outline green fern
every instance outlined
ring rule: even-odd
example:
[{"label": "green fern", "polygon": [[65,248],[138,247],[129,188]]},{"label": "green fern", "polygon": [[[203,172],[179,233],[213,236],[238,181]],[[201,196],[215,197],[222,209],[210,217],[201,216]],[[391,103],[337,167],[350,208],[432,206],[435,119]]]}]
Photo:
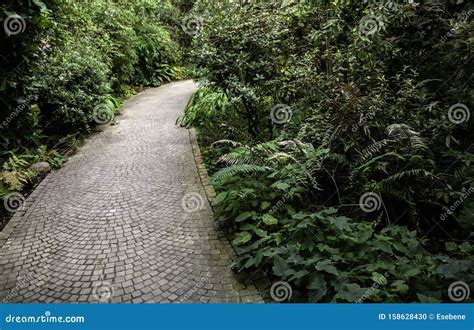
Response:
[{"label": "green fern", "polygon": [[250,164],[240,164],[238,165],[234,165],[223,169],[219,171],[212,176],[212,179],[215,183],[237,175],[247,175],[264,172],[271,170],[271,168],[267,166],[262,166]]},{"label": "green fern", "polygon": [[356,161],[356,166],[365,163],[375,156],[376,154],[381,153],[379,152],[391,142],[387,139],[383,139],[383,140],[375,142],[364,149],[359,153],[359,157]]},{"label": "green fern", "polygon": [[387,157],[393,157],[403,161],[405,161],[405,157],[395,152],[388,152],[384,154],[376,157],[371,158],[370,160],[359,166],[354,170],[355,172],[359,171],[363,171],[368,168],[373,164]]},{"label": "green fern", "polygon": [[214,147],[218,145],[224,145],[228,144],[232,146],[233,147],[237,147],[242,146],[242,144],[238,142],[228,139],[224,139],[216,141],[211,144],[211,147]]},{"label": "green fern", "polygon": [[409,143],[404,143],[404,145],[408,146],[410,152],[423,151],[428,148],[424,140],[419,133],[413,130],[410,126],[403,124],[393,124],[389,126],[388,125],[387,130],[389,137],[395,141],[399,142],[403,142],[407,141]]},{"label": "green fern", "polygon": [[263,160],[247,154],[243,154],[235,152],[231,152],[222,156],[219,158],[219,162],[223,162],[227,165],[240,165],[244,164],[259,165],[265,165]]},{"label": "green fern", "polygon": [[387,178],[381,181],[382,185],[385,185],[395,183],[404,180],[404,179],[413,178],[433,177],[433,174],[423,169],[412,169],[408,170],[402,171],[390,176]]},{"label": "green fern", "polygon": [[288,159],[296,163],[300,163],[299,162],[296,158],[291,155],[287,153],[282,152],[278,152],[274,154],[268,159],[271,160],[286,160]]},{"label": "green fern", "polygon": [[351,164],[345,155],[337,153],[329,152],[324,156],[324,160],[331,160],[344,165],[348,166]]}]

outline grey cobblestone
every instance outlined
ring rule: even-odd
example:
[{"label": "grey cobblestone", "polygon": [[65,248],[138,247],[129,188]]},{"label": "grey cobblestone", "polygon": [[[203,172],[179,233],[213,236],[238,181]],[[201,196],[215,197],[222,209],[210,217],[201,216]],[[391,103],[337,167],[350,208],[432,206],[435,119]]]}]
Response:
[{"label": "grey cobblestone", "polygon": [[182,81],[147,90],[129,100],[124,106],[124,113],[114,126],[105,127],[102,132],[91,137],[62,169],[50,173],[30,196],[24,209],[16,214],[0,236],[0,302],[115,302],[119,303],[234,302],[263,302],[254,284],[238,281],[230,269],[230,265],[235,256],[227,240],[215,227],[209,200],[215,192],[202,175],[207,176],[203,167],[197,168],[188,131],[175,126],[176,118],[180,115],[196,86],[192,81]]}]

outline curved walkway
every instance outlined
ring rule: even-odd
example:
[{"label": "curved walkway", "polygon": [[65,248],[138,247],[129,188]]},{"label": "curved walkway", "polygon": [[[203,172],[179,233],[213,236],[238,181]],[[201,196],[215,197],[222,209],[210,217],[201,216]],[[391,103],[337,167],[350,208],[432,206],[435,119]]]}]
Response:
[{"label": "curved walkway", "polygon": [[193,154],[188,131],[174,125],[196,87],[192,81],[182,81],[147,90],[130,99],[124,106],[124,113],[115,125],[106,127],[102,133],[94,135],[60,170],[51,172],[28,199],[23,210],[17,213],[0,237],[0,302],[7,302],[175,302],[244,302],[263,301],[252,283],[247,285],[238,280],[229,268],[235,255],[229,243],[214,226],[212,212],[201,183]]}]

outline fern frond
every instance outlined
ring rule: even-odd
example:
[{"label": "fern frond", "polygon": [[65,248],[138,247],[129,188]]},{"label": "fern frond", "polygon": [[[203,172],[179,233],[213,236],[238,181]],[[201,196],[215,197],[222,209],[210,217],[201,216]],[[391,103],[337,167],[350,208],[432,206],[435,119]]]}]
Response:
[{"label": "fern frond", "polygon": [[412,178],[433,177],[433,174],[423,169],[409,169],[411,170],[402,171],[391,176],[381,181],[382,185],[388,185],[386,184],[396,183],[403,180],[403,179]]},{"label": "fern frond", "polygon": [[261,159],[257,157],[253,156],[249,154],[244,154],[233,152],[223,155],[219,158],[219,161],[228,165],[240,165],[244,164],[257,165],[264,165],[265,162]]},{"label": "fern frond", "polygon": [[249,133],[239,129],[233,126],[224,123],[220,125],[220,126],[222,130],[228,130],[230,134],[231,134],[233,138],[237,138],[240,140],[246,140],[250,141],[253,139],[251,135]]},{"label": "fern frond", "polygon": [[292,156],[287,153],[282,152],[278,152],[274,154],[269,158],[269,160],[282,159],[280,158],[288,159],[292,160],[294,162],[299,163],[299,162],[296,158]]},{"label": "fern frond", "polygon": [[391,142],[387,139],[383,139],[383,140],[375,142],[364,149],[359,153],[359,157],[356,161],[356,165],[359,165],[365,163],[370,159],[380,152],[380,151]]},{"label": "fern frond", "polygon": [[212,176],[212,179],[214,182],[221,181],[230,177],[238,175],[247,175],[264,172],[271,170],[271,168],[267,166],[263,166],[248,164],[240,164],[238,165],[234,165],[223,169],[219,171]]},{"label": "fern frond", "polygon": [[373,158],[356,168],[356,170],[360,170],[368,167],[372,164],[386,157],[392,157],[397,158],[400,160],[405,161],[405,157],[395,152],[388,152],[384,154]]},{"label": "fern frond", "polygon": [[229,144],[233,147],[237,147],[242,146],[242,144],[238,142],[232,140],[226,139],[222,139],[217,141],[216,141],[211,144],[211,147],[215,147],[217,145],[221,144],[226,145],[224,144]]},{"label": "fern frond", "polygon": [[410,145],[413,151],[423,151],[428,149],[428,147],[426,144],[425,139],[417,135],[413,135],[409,137]]},{"label": "fern frond", "polygon": [[350,165],[350,163],[346,156],[342,154],[335,153],[329,152],[331,153],[327,153],[324,157],[324,159],[331,160],[332,160],[338,163],[346,165]]},{"label": "fern frond", "polygon": [[425,150],[428,148],[424,140],[419,133],[413,130],[410,126],[403,124],[392,124],[387,127],[387,130],[389,137],[396,141],[404,141],[409,140],[409,146],[410,150],[415,151],[420,151]]},{"label": "fern frond", "polygon": [[250,196],[256,197],[253,191],[249,189],[244,189],[237,192],[236,193],[237,197],[238,195],[240,199],[245,199]]},{"label": "fern frond", "polygon": [[331,145],[332,142],[339,132],[342,126],[340,125],[335,128],[332,125],[324,132],[322,140],[322,146],[327,146]]},{"label": "fern frond", "polygon": [[409,126],[405,124],[391,124],[386,129],[389,136],[394,137],[403,137],[401,138],[407,137],[411,135],[419,135],[419,133],[415,131]]},{"label": "fern frond", "polygon": [[471,171],[473,170],[467,167],[464,167],[460,169],[454,171],[453,175],[453,179],[452,182],[449,183],[452,185],[456,185],[460,183],[463,183],[468,175],[469,171]]}]

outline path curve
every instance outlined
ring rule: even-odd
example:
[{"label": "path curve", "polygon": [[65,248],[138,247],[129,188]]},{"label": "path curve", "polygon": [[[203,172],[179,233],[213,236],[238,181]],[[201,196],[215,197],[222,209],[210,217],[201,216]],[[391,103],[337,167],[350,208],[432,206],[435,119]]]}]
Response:
[{"label": "path curve", "polygon": [[187,129],[175,127],[175,120],[182,112],[196,86],[193,81],[181,81],[146,90],[127,101],[116,125],[107,127],[100,133],[95,135],[59,170],[52,172],[29,197],[24,209],[16,214],[0,238],[0,302],[7,302],[161,302],[262,302],[261,298],[253,284],[245,284],[232,273],[230,266],[235,256],[230,244],[214,226],[212,212],[198,174]]}]

